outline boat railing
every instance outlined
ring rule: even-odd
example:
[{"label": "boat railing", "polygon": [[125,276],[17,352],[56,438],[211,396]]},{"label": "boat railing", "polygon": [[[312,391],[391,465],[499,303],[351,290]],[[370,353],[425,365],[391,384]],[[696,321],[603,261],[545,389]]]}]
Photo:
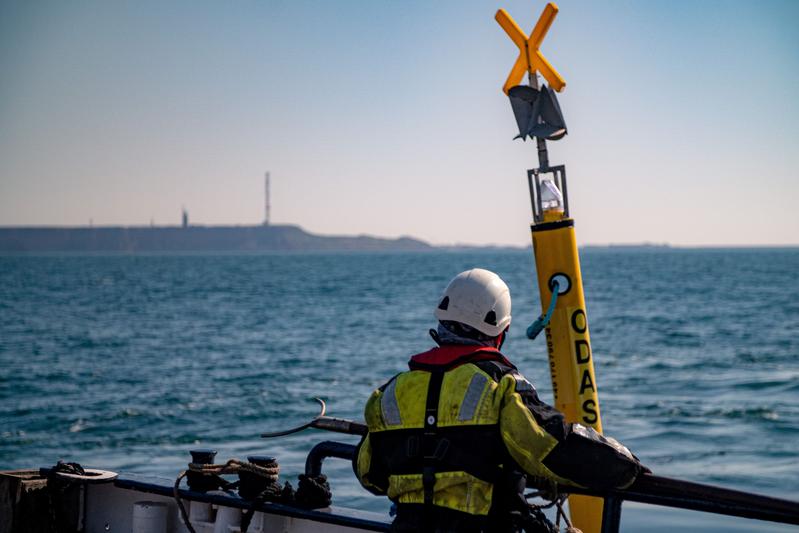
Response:
[{"label": "boat railing", "polygon": [[[624,489],[598,490],[558,484],[557,489],[560,494],[580,494],[602,498],[604,502],[601,533],[618,533],[621,519],[622,504],[626,501],[739,517],[769,521],[779,523],[799,525],[799,502],[782,499],[700,483],[643,473],[630,487]],[[307,456],[305,468],[306,475],[321,475],[323,460],[330,457],[352,460],[356,452],[356,446],[333,441],[323,441],[314,446]]]}]

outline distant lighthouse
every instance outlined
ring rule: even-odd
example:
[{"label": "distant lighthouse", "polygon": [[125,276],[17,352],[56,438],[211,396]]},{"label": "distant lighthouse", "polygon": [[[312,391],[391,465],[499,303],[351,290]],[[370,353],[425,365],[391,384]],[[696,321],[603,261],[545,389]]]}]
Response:
[{"label": "distant lighthouse", "polygon": [[270,223],[270,173],[268,170],[265,174],[265,216],[263,224],[264,226],[268,226]]},{"label": "distant lighthouse", "polygon": [[183,228],[187,228],[189,223],[188,216],[188,212],[187,210],[184,206],[182,209],[182,226]]}]

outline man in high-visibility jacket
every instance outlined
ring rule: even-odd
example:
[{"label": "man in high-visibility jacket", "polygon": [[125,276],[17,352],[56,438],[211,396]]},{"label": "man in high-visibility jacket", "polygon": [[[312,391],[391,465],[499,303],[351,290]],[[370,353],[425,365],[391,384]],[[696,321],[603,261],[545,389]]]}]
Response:
[{"label": "man in high-visibility jacket", "polygon": [[360,444],[353,464],[361,484],[373,493],[388,496],[398,507],[393,527],[395,531],[511,531],[519,529],[508,517],[523,510],[524,475],[556,482],[599,488],[627,487],[644,468],[625,446],[582,425],[566,423],[561,413],[539,400],[535,388],[500,352],[511,321],[511,302],[508,287],[495,273],[475,268],[457,275],[447,287],[435,311],[439,326],[430,333],[439,346],[410,358],[408,371],[398,374],[374,392],[366,404],[365,417],[369,431]]}]

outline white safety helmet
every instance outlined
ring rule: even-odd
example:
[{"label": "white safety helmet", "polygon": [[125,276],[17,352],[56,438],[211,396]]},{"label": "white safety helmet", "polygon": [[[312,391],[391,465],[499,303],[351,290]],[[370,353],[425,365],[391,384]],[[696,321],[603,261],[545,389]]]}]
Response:
[{"label": "white safety helmet", "polygon": [[448,285],[435,311],[436,318],[440,321],[452,321],[465,324],[491,337],[495,337],[501,334],[511,323],[511,301],[509,289],[502,279],[496,274],[485,269],[475,268],[458,274]]}]

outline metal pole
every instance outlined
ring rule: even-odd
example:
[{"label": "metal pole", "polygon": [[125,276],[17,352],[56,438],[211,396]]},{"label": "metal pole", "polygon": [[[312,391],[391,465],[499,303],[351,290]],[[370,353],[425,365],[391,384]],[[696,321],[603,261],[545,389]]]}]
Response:
[{"label": "metal pole", "polygon": [[[545,139],[540,137],[536,137],[539,165],[540,170],[545,171],[549,169],[548,153]],[[538,91],[539,87],[536,73],[534,72],[528,74],[529,85]]]},{"label": "metal pole", "polygon": [[265,214],[264,225],[268,226],[270,222],[270,172],[267,171],[265,175]]}]

